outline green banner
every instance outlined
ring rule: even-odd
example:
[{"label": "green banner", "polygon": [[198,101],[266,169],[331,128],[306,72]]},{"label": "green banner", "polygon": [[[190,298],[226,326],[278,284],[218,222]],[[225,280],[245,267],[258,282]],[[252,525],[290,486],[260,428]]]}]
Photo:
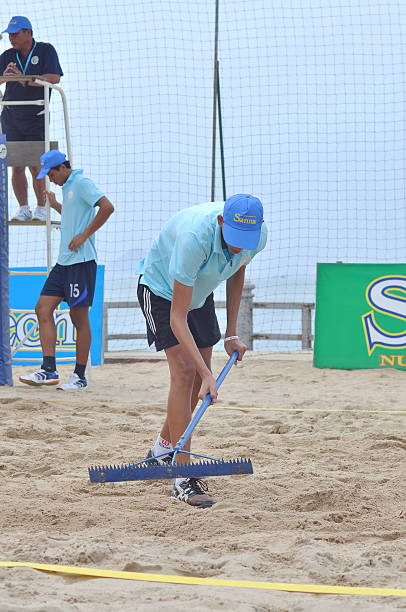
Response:
[{"label": "green banner", "polygon": [[406,369],[406,264],[318,264],[317,272],[314,367],[349,369],[388,368]]}]

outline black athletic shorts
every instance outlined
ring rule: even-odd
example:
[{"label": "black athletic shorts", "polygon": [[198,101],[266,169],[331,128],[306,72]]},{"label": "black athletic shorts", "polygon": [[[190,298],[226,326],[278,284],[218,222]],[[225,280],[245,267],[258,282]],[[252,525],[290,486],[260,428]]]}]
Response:
[{"label": "black athletic shorts", "polygon": [[[148,343],[151,349],[158,351],[180,344],[170,328],[170,316],[171,302],[161,297],[156,295],[145,285],[139,282],[137,291],[138,299],[146,321]],[[192,310],[188,313],[187,319],[190,330],[198,348],[204,348],[213,346],[220,340],[221,335],[215,311],[213,293],[206,298],[204,305],[200,308]]]},{"label": "black athletic shorts", "polygon": [[70,308],[77,307],[88,307],[92,305],[95,287],[97,266],[95,261],[93,260],[66,266],[57,264],[53,267],[41,291],[41,295],[60,297],[67,302]]},{"label": "black athletic shorts", "polygon": [[12,110],[5,107],[4,108],[1,114],[1,122],[2,130],[6,137],[7,141],[44,141],[45,131],[45,115],[29,115],[25,117],[16,117]]}]

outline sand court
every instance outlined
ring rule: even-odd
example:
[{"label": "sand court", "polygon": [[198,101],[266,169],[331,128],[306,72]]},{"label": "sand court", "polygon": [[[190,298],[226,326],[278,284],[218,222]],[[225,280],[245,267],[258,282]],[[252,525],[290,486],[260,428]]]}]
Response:
[{"label": "sand court", "polygon": [[[29,368],[14,368],[15,387],[0,389],[0,406],[2,429],[0,448],[1,560],[230,580],[405,589],[406,579],[406,517],[404,476],[406,463],[404,373],[391,369],[354,371],[314,370],[310,354],[250,354],[240,367],[232,369],[221,389],[218,405],[209,407],[194,436],[193,450],[225,459],[250,457],[254,466],[254,475],[209,478],[209,486],[218,503],[210,509],[196,509],[169,499],[171,482],[130,482],[96,485],[89,483],[86,469],[91,465],[130,462],[144,457],[164,418],[168,375],[165,361],[110,364],[93,369],[93,383],[88,391],[66,394],[51,388],[31,388],[17,382],[18,376]],[[24,568],[0,568],[0,610],[156,610],[159,606],[172,612],[188,604],[196,611],[233,609],[247,611],[401,610],[406,604],[406,598],[359,595],[320,595],[220,586],[202,586],[52,575]],[[227,359],[221,354],[215,357],[213,370],[218,373]],[[69,373],[69,366],[62,366],[61,374]]]}]

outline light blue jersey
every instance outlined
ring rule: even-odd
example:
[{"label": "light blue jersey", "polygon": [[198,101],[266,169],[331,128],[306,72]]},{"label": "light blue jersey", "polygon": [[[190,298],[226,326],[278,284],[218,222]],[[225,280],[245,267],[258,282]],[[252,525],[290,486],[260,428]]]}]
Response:
[{"label": "light blue jersey", "polygon": [[233,275],[241,266],[249,264],[253,257],[265,247],[267,239],[267,229],[265,223],[262,224],[260,242],[255,250],[245,250],[237,254],[231,254],[227,248],[223,248],[221,230],[217,217],[223,212],[224,202],[219,203],[208,203],[183,209],[166,222],[158,236],[154,241],[148,254],[139,264],[137,272],[142,275],[141,282],[149,287],[153,293],[171,301],[173,294],[173,285],[175,280],[193,288],[190,310],[200,308],[209,294],[216,289],[219,284]]},{"label": "light blue jersey", "polygon": [[73,170],[67,180],[62,187],[63,201],[61,216],[61,238],[59,256],[57,262],[61,265],[70,265],[87,261],[96,260],[95,235],[90,236],[79,248],[77,252],[70,250],[68,246],[73,238],[85,231],[95,216],[95,210],[94,205],[105,195],[102,191],[96,187],[94,183],[89,179],[83,176],[83,170]]}]

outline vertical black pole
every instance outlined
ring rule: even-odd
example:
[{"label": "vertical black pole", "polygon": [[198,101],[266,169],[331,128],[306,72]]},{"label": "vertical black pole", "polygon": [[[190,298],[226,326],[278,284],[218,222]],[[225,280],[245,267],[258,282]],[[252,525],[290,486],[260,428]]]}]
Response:
[{"label": "vertical black pole", "polygon": [[213,87],[213,107],[212,130],[212,163],[211,186],[211,201],[215,201],[216,164],[216,136],[217,114],[218,83],[218,31],[219,9],[219,0],[215,0],[215,28],[214,51],[214,64]]},{"label": "vertical black pole", "polygon": [[219,61],[217,61],[217,92],[218,110],[219,128],[220,150],[221,162],[222,178],[223,200],[226,201],[226,192],[225,171],[224,148],[223,138],[222,121],[221,103],[220,84]]},{"label": "vertical black pole", "polygon": [[10,334],[9,301],[9,244],[8,221],[8,192],[7,169],[7,157],[6,136],[0,133],[0,386],[8,385],[13,386],[11,362]]}]

